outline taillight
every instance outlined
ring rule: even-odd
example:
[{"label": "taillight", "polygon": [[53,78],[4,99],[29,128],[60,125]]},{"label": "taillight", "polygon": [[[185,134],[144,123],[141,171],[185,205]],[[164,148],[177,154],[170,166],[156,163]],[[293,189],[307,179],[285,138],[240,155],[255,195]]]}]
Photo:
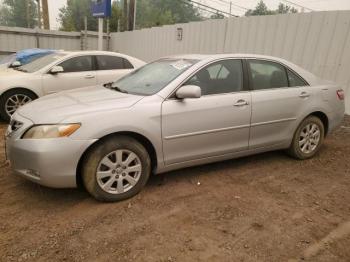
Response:
[{"label": "taillight", "polygon": [[344,100],[345,95],[344,90],[341,89],[336,91],[338,99],[340,100]]}]

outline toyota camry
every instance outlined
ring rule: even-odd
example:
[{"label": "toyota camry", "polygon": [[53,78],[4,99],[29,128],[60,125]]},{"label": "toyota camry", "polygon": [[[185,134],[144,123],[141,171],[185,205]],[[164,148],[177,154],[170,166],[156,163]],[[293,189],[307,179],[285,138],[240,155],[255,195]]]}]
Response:
[{"label": "toyota camry", "polygon": [[109,85],[89,87],[67,91],[43,97],[20,108],[13,115],[6,134],[7,155],[15,173],[41,185],[58,188],[76,187],[81,184],[95,198],[102,201],[118,201],[134,196],[144,187],[150,175],[186,167],[234,158],[274,150],[284,150],[295,159],[307,159],[313,157],[319,150],[326,136],[342,121],[344,113],[344,91],[336,84],[326,81],[283,59],[257,55],[224,54],[220,55],[187,55],[167,57],[147,64]]}]

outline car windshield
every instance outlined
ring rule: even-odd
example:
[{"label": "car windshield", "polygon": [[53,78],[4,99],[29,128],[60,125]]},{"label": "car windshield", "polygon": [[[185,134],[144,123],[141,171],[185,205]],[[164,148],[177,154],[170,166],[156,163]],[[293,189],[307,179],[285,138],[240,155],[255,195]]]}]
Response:
[{"label": "car windshield", "polygon": [[12,63],[14,60],[15,62],[16,54],[12,54],[10,55],[3,57],[5,58],[0,59],[0,64]]},{"label": "car windshield", "polygon": [[111,88],[116,90],[122,92],[140,95],[153,95],[161,90],[172,81],[189,68],[199,60],[181,59],[161,59],[146,65],[136,70],[117,81],[112,84]]},{"label": "car windshield", "polygon": [[15,69],[17,70],[30,73],[35,72],[52,63],[60,59],[66,55],[67,54],[61,53],[51,53],[53,54],[49,54],[37,59],[25,65],[21,66]]}]

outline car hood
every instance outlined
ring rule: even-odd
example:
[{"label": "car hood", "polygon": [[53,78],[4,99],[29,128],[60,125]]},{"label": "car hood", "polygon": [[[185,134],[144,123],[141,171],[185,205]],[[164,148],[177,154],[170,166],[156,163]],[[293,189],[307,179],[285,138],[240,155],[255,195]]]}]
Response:
[{"label": "car hood", "polygon": [[143,96],[132,95],[119,92],[100,86],[94,86],[92,87],[80,88],[42,97],[18,109],[17,113],[24,117],[29,119],[36,124],[51,123],[59,123],[69,117],[101,111],[107,111],[117,109],[127,108],[132,106],[143,98]]},{"label": "car hood", "polygon": [[12,77],[17,78],[19,76],[25,76],[28,74],[17,70],[11,69],[13,68],[8,68],[7,66],[1,65],[0,68],[0,79],[5,78],[3,77],[10,78]]}]

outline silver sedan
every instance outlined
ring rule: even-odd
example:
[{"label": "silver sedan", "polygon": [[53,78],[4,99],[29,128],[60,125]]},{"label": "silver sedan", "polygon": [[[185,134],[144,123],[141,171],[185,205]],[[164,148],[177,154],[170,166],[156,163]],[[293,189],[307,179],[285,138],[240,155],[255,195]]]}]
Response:
[{"label": "silver sedan", "polygon": [[256,55],[225,54],[221,55],[189,55],[166,57],[148,64],[112,84],[104,86],[82,88],[43,97],[19,109],[13,116],[6,134],[7,155],[16,173],[32,181],[46,186],[59,188],[74,187],[80,184],[96,199],[104,201],[114,201],[126,199],[138,193],[145,185],[151,173],[157,174],[181,168],[275,150],[285,149],[293,158],[304,159],[313,157],[319,150],[325,137],[342,121],[344,113],[344,91],[337,85],[320,79],[290,62],[278,58]]}]

